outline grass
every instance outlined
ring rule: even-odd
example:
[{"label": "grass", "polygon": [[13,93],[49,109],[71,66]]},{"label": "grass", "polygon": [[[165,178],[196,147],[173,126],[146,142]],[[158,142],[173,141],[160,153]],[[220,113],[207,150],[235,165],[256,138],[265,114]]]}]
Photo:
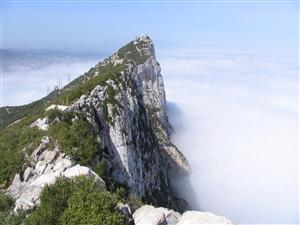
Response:
[{"label": "grass", "polygon": [[[139,52],[136,45],[134,44],[134,40],[118,50],[118,55],[119,57],[124,59],[128,61],[131,61],[137,64],[137,65],[142,64],[148,59],[148,56],[144,54]],[[139,48],[143,47],[143,43],[139,43],[141,44],[137,47]],[[145,41],[144,45],[146,43]]]}]

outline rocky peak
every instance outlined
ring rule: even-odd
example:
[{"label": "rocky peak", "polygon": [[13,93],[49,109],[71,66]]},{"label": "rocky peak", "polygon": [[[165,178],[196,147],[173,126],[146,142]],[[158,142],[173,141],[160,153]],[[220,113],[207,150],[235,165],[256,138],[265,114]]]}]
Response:
[{"label": "rocky peak", "polygon": [[134,40],[133,43],[136,47],[138,51],[142,54],[144,54],[155,59],[155,53],[154,46],[153,42],[149,36],[142,34]]},{"label": "rocky peak", "polygon": [[103,66],[111,64],[115,66],[121,64],[126,64],[131,63],[137,65],[142,64],[148,60],[151,59],[156,59],[155,54],[154,46],[153,42],[150,37],[142,34],[142,35],[138,37],[121,48],[111,56],[98,63],[95,67],[99,69]]},{"label": "rocky peak", "polygon": [[134,192],[143,198],[147,199],[151,202],[157,200],[158,195],[162,195],[159,200],[166,206],[174,206],[172,190],[170,183],[172,175],[180,173],[187,173],[191,170],[189,164],[181,152],[171,143],[170,138],[171,129],[166,112],[166,103],[164,86],[159,63],[155,60],[155,54],[153,42],[148,36],[142,35],[118,50],[115,54],[96,65],[93,76],[98,76],[102,68],[111,66],[115,67],[123,65],[125,69],[116,76],[112,76],[102,84],[97,86],[87,95],[83,96],[76,102],[72,105],[73,110],[79,110],[84,112],[87,116],[95,131],[98,135],[103,147],[107,152],[107,158],[110,163],[112,174],[119,182],[125,184]]}]

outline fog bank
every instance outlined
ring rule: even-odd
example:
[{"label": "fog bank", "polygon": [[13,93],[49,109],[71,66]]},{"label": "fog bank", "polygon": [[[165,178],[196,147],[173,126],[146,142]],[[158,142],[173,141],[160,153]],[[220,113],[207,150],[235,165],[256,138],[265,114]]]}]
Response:
[{"label": "fog bank", "polygon": [[298,82],[297,61],[293,58],[245,54],[241,53],[217,52],[177,51],[161,52],[160,57],[169,107],[169,117],[175,131],[173,141],[187,157],[192,167],[192,174],[188,179],[196,193],[191,196],[185,191],[186,181],[178,183],[180,192],[195,208],[205,211],[209,211],[223,215],[240,224],[298,223],[298,182],[299,178],[298,131]]},{"label": "fog bank", "polygon": [[39,99],[43,97],[53,90],[56,85],[63,86],[72,80],[86,72],[100,60],[102,54],[86,53],[75,53],[57,51],[37,50],[3,50],[3,64],[1,102],[2,106],[10,105],[19,105],[26,104]]}]

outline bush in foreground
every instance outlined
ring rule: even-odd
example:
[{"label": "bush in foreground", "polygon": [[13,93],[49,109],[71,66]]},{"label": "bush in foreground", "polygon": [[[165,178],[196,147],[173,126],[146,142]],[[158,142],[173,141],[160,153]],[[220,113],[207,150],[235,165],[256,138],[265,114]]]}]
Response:
[{"label": "bush in foreground", "polygon": [[115,209],[117,202],[115,197],[106,191],[100,190],[98,185],[94,183],[93,179],[85,177],[78,177],[73,180],[65,178],[58,179],[53,185],[45,187],[41,194],[41,202],[40,206],[36,208],[36,210],[31,213],[26,222],[26,225],[57,225],[55,224],[64,225],[82,225],[86,224],[93,225],[105,225],[111,224],[113,225],[124,224],[124,216]]}]

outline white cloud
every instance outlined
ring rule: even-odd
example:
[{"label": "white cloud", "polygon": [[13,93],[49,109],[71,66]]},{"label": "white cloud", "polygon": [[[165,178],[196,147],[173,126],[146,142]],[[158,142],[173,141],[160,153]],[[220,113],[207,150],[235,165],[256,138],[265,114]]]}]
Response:
[{"label": "white cloud", "polygon": [[[298,193],[299,169],[298,140],[299,136],[298,127],[298,82],[297,61],[288,59],[280,60],[279,56],[261,56],[248,54],[206,53],[207,57],[195,54],[191,57],[188,52],[181,51],[175,59],[171,50],[168,55],[164,54],[160,61],[164,77],[167,96],[167,100],[173,103],[170,112],[170,118],[175,128],[174,141],[190,161],[193,171],[189,180],[197,196],[190,196],[184,190],[185,182],[180,186],[181,191],[191,202],[196,198],[198,206],[201,210],[214,212],[225,215],[237,223],[298,223]],[[174,104],[178,106],[179,114],[174,111]]]},{"label": "white cloud", "polygon": [[34,66],[35,62],[31,62],[28,66],[16,66],[8,71],[3,71],[3,105],[17,105],[26,104],[39,99],[43,97],[47,94],[47,88],[48,86],[52,91],[54,87],[59,82],[57,81],[61,80],[63,85],[68,84],[68,74],[70,74],[71,81],[77,77],[87,71],[98,62],[94,59],[78,61],[66,60],[62,59],[58,60],[55,62],[38,67]]}]

